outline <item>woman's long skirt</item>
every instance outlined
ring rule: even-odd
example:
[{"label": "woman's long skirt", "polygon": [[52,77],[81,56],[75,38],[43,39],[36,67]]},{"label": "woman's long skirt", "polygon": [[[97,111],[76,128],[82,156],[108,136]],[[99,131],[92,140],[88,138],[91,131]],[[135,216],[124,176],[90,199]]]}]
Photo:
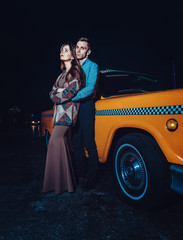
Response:
[{"label": "woman's long skirt", "polygon": [[74,174],[69,147],[68,142],[68,131],[70,127],[60,125],[62,126],[55,126],[52,133],[49,143],[47,153],[45,170],[43,186],[43,192],[46,192],[55,191],[56,195],[66,191],[70,192],[74,192],[76,184]]}]

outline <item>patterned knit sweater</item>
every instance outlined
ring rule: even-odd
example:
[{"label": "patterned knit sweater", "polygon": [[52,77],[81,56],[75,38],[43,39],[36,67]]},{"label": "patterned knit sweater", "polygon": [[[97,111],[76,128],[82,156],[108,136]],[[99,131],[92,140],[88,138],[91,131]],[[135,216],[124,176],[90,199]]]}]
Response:
[{"label": "patterned knit sweater", "polygon": [[[52,89],[49,94],[50,97],[53,102],[56,103],[54,110],[53,122],[53,126],[59,125],[74,126],[76,122],[79,110],[80,103],[78,102],[72,102],[71,100],[77,93],[81,88],[81,85],[79,80],[78,82],[79,76],[79,74],[75,74],[77,75],[69,81],[66,81],[66,74],[64,71],[63,73],[59,75]],[[63,86],[59,86],[59,81],[62,77]],[[63,88],[65,89],[61,92],[57,92],[58,88]]]}]

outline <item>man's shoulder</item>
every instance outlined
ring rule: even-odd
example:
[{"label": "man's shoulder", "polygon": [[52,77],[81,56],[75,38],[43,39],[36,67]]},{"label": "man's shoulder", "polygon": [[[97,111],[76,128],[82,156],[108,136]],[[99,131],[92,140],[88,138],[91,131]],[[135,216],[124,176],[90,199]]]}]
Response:
[{"label": "man's shoulder", "polygon": [[91,66],[98,67],[98,64],[92,61],[88,58],[88,64]]}]

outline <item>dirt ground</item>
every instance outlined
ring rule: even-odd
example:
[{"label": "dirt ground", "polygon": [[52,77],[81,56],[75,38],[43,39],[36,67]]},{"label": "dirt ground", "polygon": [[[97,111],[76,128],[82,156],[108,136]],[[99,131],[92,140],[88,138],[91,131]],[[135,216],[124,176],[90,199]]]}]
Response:
[{"label": "dirt ground", "polygon": [[109,167],[104,167],[103,174],[98,184],[94,190],[89,192],[82,192],[79,187],[74,194],[64,193],[58,196],[53,193],[45,194],[42,193],[42,185],[46,153],[46,149],[44,139],[38,136],[37,128],[33,129],[29,128],[21,128],[17,129],[1,129],[0,134],[1,139],[0,150],[0,194],[0,227],[0,240],[130,240],[183,240],[183,229],[182,225],[183,219],[183,210],[182,197],[177,197],[169,204],[165,207],[149,211],[142,211],[135,209],[124,200],[121,196],[118,188],[114,181],[112,172]]}]

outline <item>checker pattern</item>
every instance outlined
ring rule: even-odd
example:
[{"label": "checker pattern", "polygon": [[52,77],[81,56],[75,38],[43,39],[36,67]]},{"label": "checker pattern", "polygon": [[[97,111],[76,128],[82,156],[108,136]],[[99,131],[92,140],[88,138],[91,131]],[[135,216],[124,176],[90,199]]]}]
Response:
[{"label": "checker pattern", "polygon": [[175,105],[171,106],[167,106],[151,107],[133,108],[116,109],[106,110],[98,110],[95,115],[101,116],[102,115],[168,115],[179,114],[183,114],[183,105]]}]

